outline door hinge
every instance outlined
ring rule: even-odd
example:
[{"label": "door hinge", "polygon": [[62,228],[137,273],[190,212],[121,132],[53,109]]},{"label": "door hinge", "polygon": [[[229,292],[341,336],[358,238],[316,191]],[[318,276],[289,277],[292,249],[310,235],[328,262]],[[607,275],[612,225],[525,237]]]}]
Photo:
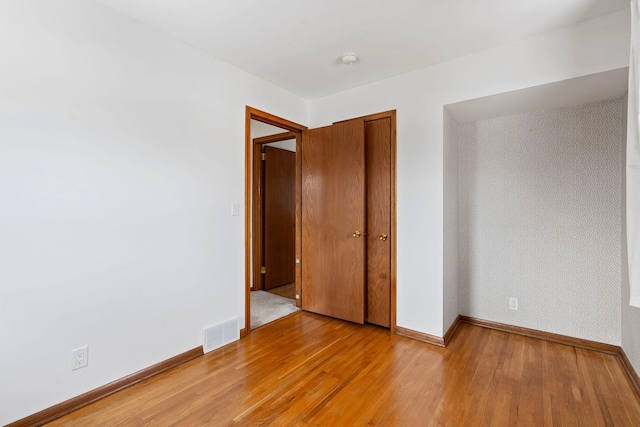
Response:
[{"label": "door hinge", "polygon": [[261,269],[260,273],[262,274],[266,274],[266,267],[262,266],[264,267],[261,267]]},{"label": "door hinge", "polygon": [[266,153],[261,153],[261,160],[265,161],[266,159]]}]

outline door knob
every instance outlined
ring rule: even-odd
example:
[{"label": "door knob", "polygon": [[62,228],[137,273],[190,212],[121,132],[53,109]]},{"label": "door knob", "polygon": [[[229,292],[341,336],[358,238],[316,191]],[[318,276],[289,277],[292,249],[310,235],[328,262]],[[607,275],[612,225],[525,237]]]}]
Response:
[{"label": "door knob", "polygon": [[360,231],[356,231],[353,233],[353,237],[359,238],[361,237],[361,233]]},{"label": "door knob", "polygon": [[385,233],[381,233],[379,237],[380,240],[385,241],[387,240],[387,235]]}]

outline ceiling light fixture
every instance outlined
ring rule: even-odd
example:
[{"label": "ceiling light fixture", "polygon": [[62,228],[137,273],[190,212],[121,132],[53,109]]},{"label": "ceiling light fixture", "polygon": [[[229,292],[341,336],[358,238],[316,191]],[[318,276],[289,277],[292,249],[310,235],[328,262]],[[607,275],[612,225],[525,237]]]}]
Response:
[{"label": "ceiling light fixture", "polygon": [[357,62],[358,58],[356,54],[352,53],[344,53],[341,57],[343,64],[347,65],[351,65]]}]

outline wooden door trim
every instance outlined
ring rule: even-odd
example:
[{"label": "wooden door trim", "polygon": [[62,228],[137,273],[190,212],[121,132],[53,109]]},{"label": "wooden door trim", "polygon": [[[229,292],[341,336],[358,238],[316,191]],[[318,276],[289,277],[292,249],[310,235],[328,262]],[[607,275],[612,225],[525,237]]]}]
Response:
[{"label": "wooden door trim", "polygon": [[295,190],[296,194],[295,231],[295,256],[296,260],[295,269],[295,288],[296,296],[295,300],[297,308],[302,306],[302,271],[301,267],[302,241],[302,187],[301,183],[302,177],[302,132],[298,132],[296,136],[296,177]]},{"label": "wooden door trim", "polygon": [[272,135],[256,138],[253,139],[253,143],[261,145],[267,144],[284,141],[296,138],[297,132],[283,132],[285,133],[280,133]]},{"label": "wooden door trim", "polygon": [[[246,105],[245,112],[245,198],[244,202],[245,210],[245,326],[240,332],[241,337],[247,336],[250,332],[250,303],[251,281],[251,271],[252,267],[251,260],[252,245],[251,241],[252,221],[252,209],[248,208],[252,206],[253,174],[253,165],[254,145],[251,136],[251,119],[285,129],[295,134],[299,134],[308,128],[302,125]],[[299,230],[296,230],[296,251],[299,245],[298,234]],[[298,290],[299,282],[297,273],[296,276],[296,289]],[[297,192],[296,197],[299,202],[299,193]],[[296,163],[298,163],[298,154],[296,157]]]},{"label": "wooden door trim", "polygon": [[333,124],[336,124],[348,121],[354,120],[358,120],[362,119],[366,122],[368,121],[372,121],[385,118],[392,118],[392,125],[395,125],[396,110],[389,110],[383,112],[362,116],[352,118],[333,122]]},{"label": "wooden door trim", "polygon": [[332,123],[334,124],[352,120],[362,119],[366,122],[386,118],[390,118],[391,126],[391,147],[390,151],[391,155],[391,234],[390,238],[391,242],[391,276],[390,285],[391,289],[390,304],[390,331],[395,334],[397,328],[396,319],[397,292],[396,290],[397,282],[397,241],[396,237],[397,233],[397,200],[396,179],[397,175],[396,156],[397,139],[396,130],[396,110],[389,110],[382,112],[339,121]]}]

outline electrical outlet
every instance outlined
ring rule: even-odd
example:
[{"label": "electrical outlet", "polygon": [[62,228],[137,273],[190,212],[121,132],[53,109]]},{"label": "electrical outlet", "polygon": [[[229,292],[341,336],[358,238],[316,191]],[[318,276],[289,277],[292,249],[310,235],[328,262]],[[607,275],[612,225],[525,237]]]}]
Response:
[{"label": "electrical outlet", "polygon": [[240,208],[240,204],[238,203],[232,203],[232,216],[239,216]]},{"label": "electrical outlet", "polygon": [[510,297],[509,302],[509,308],[512,310],[518,310],[518,299],[515,297]]},{"label": "electrical outlet", "polygon": [[88,346],[84,346],[71,350],[71,370],[76,370],[88,366]]}]

